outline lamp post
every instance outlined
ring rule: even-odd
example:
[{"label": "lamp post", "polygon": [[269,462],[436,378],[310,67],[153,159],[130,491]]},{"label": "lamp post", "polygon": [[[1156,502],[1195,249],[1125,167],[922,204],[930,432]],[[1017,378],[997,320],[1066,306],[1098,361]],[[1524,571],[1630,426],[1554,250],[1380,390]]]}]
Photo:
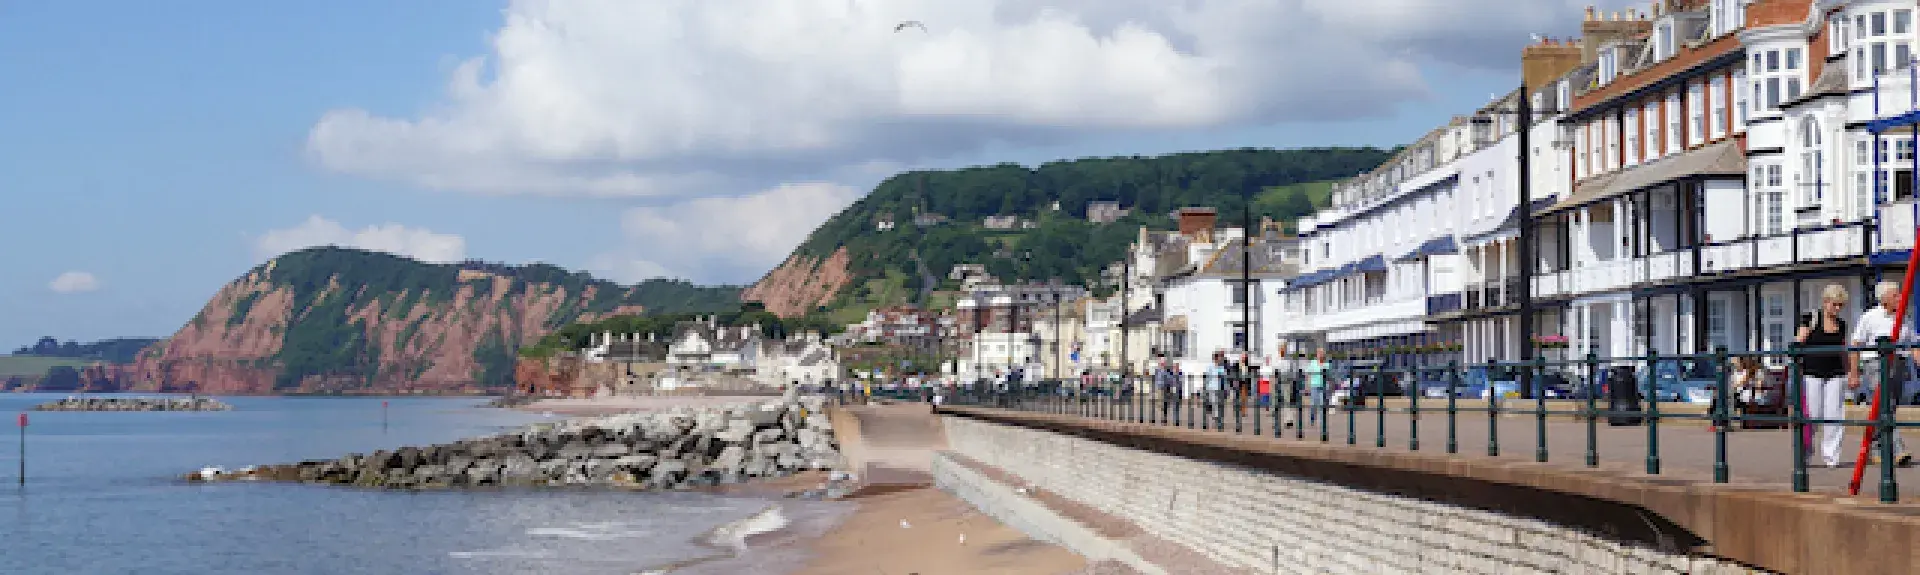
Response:
[{"label": "lamp post", "polygon": [[[1515,297],[1518,303],[1519,343],[1519,361],[1523,364],[1530,364],[1534,357],[1535,310],[1532,293],[1532,283],[1535,265],[1534,227],[1531,209],[1531,129],[1537,113],[1559,113],[1554,110],[1533,110],[1530,88],[1523,82],[1520,87],[1516,110],[1488,110],[1486,114],[1515,114],[1518,118],[1517,138],[1518,202],[1517,240],[1519,244],[1519,280]],[[1529,370],[1521,368],[1518,383],[1522,393],[1537,394]],[[1481,116],[1475,122],[1486,123],[1487,119]]]},{"label": "lamp post", "polygon": [[1062,294],[1059,290],[1059,285],[1056,281],[1053,294],[1054,306],[1054,326],[1053,343],[1055,359],[1055,367],[1053,377],[1056,381],[1063,377],[1063,360],[1061,338],[1061,322]]}]

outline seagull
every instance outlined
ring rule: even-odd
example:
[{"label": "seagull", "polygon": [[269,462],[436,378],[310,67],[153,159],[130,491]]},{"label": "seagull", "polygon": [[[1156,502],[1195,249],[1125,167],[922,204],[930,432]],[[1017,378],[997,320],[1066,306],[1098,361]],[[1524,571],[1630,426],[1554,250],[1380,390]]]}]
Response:
[{"label": "seagull", "polygon": [[927,28],[920,21],[910,20],[899,23],[894,29],[894,32],[899,32],[911,27],[917,27],[924,32],[927,32]]}]

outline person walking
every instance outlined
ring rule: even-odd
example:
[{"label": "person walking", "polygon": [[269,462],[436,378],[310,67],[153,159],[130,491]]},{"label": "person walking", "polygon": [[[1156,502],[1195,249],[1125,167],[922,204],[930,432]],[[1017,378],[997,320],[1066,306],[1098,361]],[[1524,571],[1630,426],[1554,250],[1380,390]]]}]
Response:
[{"label": "person walking", "polygon": [[1225,408],[1224,400],[1228,374],[1224,352],[1214,352],[1213,363],[1209,365],[1204,375],[1204,399],[1205,415],[1208,419],[1203,420],[1203,423],[1211,422],[1217,426],[1222,422]]},{"label": "person walking", "polygon": [[[1858,387],[1858,371],[1852,356],[1844,351],[1820,351],[1803,354],[1802,361],[1804,414],[1811,420],[1839,421],[1845,418],[1842,400],[1845,390]],[[1794,342],[1812,348],[1837,348],[1846,346],[1848,331],[1843,315],[1850,296],[1845,287],[1835,282],[1823,288],[1820,308],[1802,316]],[[1841,423],[1819,423],[1813,426],[1819,430],[1817,449],[1818,462],[1809,462],[1814,467],[1837,467],[1844,428]]]},{"label": "person walking", "polygon": [[1327,398],[1326,393],[1326,373],[1328,369],[1326,358],[1327,354],[1324,348],[1316,349],[1315,355],[1305,366],[1307,401],[1309,405],[1308,420],[1309,425],[1319,422],[1326,409]]},{"label": "person walking", "polygon": [[1171,423],[1173,415],[1177,409],[1176,404],[1181,392],[1180,385],[1180,377],[1168,360],[1163,356],[1159,360],[1159,365],[1154,375],[1156,386],[1160,395],[1161,412],[1159,421],[1164,424]]},{"label": "person walking", "polygon": [[[1898,343],[1910,343],[1916,340],[1914,328],[1910,325],[1904,325],[1901,334],[1896,337],[1893,332],[1901,286],[1891,281],[1881,281],[1875,287],[1875,296],[1878,304],[1860,315],[1848,340],[1851,347],[1877,346],[1882,337]],[[1882,381],[1882,371],[1886,372],[1886,381],[1894,390],[1902,389],[1912,373],[1907,367],[1912,355],[1912,350],[1894,350],[1893,357],[1881,358],[1877,351],[1864,351],[1857,354],[1855,363],[1858,367],[1856,379],[1851,386],[1867,391],[1870,399]],[[1896,427],[1892,434],[1896,455],[1896,464],[1903,467],[1911,464],[1912,457]],[[1879,452],[1878,443],[1882,438],[1876,437],[1874,446],[1869,453],[1877,461]],[[1897,392],[1893,404],[1883,404],[1881,408],[1891,411],[1898,405]]]}]

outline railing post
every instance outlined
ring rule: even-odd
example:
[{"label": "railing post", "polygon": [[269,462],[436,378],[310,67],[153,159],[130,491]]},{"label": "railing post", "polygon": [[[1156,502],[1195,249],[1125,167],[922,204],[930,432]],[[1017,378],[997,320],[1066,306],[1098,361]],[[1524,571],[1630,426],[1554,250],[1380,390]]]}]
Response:
[{"label": "railing post", "polygon": [[1385,361],[1375,367],[1374,387],[1377,392],[1375,409],[1376,415],[1376,448],[1382,448],[1386,447],[1385,430],[1385,423],[1386,407],[1384,402],[1386,397],[1387,373],[1384,367]]},{"label": "railing post", "polygon": [[1488,362],[1486,395],[1488,420],[1488,438],[1487,455],[1496,458],[1499,454],[1498,431],[1498,414],[1503,399],[1495,384],[1493,368],[1498,366],[1498,362]]},{"label": "railing post", "polygon": [[[1258,386],[1260,380],[1249,366],[1244,386],[1245,392],[1251,400],[1251,407],[1250,414],[1252,422],[1252,434],[1256,436],[1262,435],[1261,418],[1264,406],[1260,405],[1260,396]],[[1269,397],[1271,397],[1272,388],[1270,383],[1269,388]],[[1276,419],[1275,425],[1279,425]]]},{"label": "railing post", "polygon": [[[1183,382],[1183,387],[1181,391],[1182,400],[1187,404],[1186,422],[1187,428],[1191,429],[1195,428],[1194,398],[1189,390],[1194,388],[1188,386],[1193,380],[1194,376],[1188,375]],[[1201,387],[1203,392],[1203,384]]]},{"label": "railing post", "polygon": [[1710,416],[1715,425],[1715,460],[1713,465],[1714,483],[1728,483],[1730,474],[1727,459],[1727,428],[1730,424],[1728,417],[1731,398],[1729,387],[1729,376],[1726,370],[1728,353],[1726,346],[1722,345],[1716,347],[1713,359],[1716,372],[1716,397],[1715,408]]},{"label": "railing post", "polygon": [[1409,402],[1408,414],[1409,430],[1409,451],[1416,451],[1420,450],[1419,437],[1419,399],[1423,392],[1419,389],[1422,381],[1421,376],[1425,370],[1417,366],[1412,369],[1411,385],[1407,386]]},{"label": "railing post", "polygon": [[1894,404],[1898,397],[1891,385],[1895,350],[1889,338],[1881,337],[1877,343],[1877,358],[1881,365],[1877,378],[1878,405],[1881,406],[1875,423],[1875,432],[1878,439],[1881,474],[1879,485],[1879,498],[1881,503],[1894,503],[1898,501],[1898,491],[1896,475],[1896,422]]},{"label": "railing post", "polygon": [[1283,419],[1284,415],[1283,409],[1286,396],[1281,393],[1282,378],[1280,369],[1275,368],[1270,376],[1272,380],[1269,388],[1270,392],[1269,406],[1271,410],[1272,436],[1278,438],[1282,437],[1283,431],[1286,426]]},{"label": "railing post", "polygon": [[1356,425],[1357,413],[1357,406],[1354,405],[1355,401],[1361,394],[1358,380],[1353,378],[1354,370],[1350,368],[1347,371],[1348,378],[1353,380],[1353,386],[1346,398],[1346,404],[1340,407],[1346,413],[1347,433],[1347,445],[1357,445],[1357,430]]},{"label": "railing post", "polygon": [[1800,344],[1796,343],[1788,346],[1788,372],[1786,396],[1783,400],[1787,405],[1789,415],[1788,420],[1792,450],[1792,470],[1791,475],[1792,491],[1804,493],[1810,490],[1806,461],[1807,455],[1807,435],[1805,407],[1805,387],[1802,372]]},{"label": "railing post", "polygon": [[1584,391],[1586,407],[1586,434],[1585,463],[1587,467],[1597,467],[1599,462],[1597,451],[1597,424],[1598,414],[1596,408],[1597,396],[1599,392],[1598,360],[1596,354],[1590,349],[1584,361],[1587,384]]},{"label": "railing post", "polygon": [[[1537,438],[1536,457],[1536,462],[1545,462],[1549,460],[1547,421],[1547,406],[1544,385],[1544,378],[1545,362],[1544,358],[1536,356],[1532,366],[1523,366],[1524,385],[1535,395],[1536,403]],[[1522,345],[1530,345],[1526,341]]]},{"label": "railing post", "polygon": [[[1660,474],[1659,441],[1658,431],[1660,418],[1659,413],[1659,399],[1657,370],[1658,360],[1657,350],[1649,349],[1647,358],[1648,406],[1646,422],[1647,423],[1648,443],[1646,458],[1646,474],[1655,475]],[[1633,382],[1637,391],[1639,382]]]},{"label": "railing post", "polygon": [[1458,453],[1457,432],[1457,395],[1460,373],[1458,360],[1450,360],[1446,369],[1445,377],[1447,378],[1447,416],[1446,453],[1451,454]]}]

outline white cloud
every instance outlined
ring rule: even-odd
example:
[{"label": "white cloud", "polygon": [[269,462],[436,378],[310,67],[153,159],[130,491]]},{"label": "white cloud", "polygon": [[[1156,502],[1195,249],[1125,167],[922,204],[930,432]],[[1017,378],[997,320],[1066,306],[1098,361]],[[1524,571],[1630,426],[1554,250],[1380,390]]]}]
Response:
[{"label": "white cloud", "polygon": [[284,253],[308,247],[330,245],[388,252],[430,262],[451,262],[465,259],[466,240],[459,235],[443,234],[393,223],[350,230],[335,221],[313,215],[299,225],[269,231],[253,240],[255,254],[264,260]]},{"label": "white cloud", "polygon": [[[909,164],[976,151],[996,141],[1037,144],[1118,131],[1161,130],[1377,116],[1428,92],[1419,68],[1434,62],[1489,69],[1517,69],[1517,51],[1531,33],[1568,34],[1588,0],[792,0],[512,1],[488,55],[467,60],[450,75],[444,101],[416,117],[383,117],[358,109],[330,110],[311,129],[307,147],[318,162],[333,170],[471,192],[681,198],[803,181],[860,165]],[[892,31],[903,20],[923,21],[927,30]]]},{"label": "white cloud", "polygon": [[699,279],[719,277],[738,282],[775,266],[821,222],[861,196],[858,189],[830,183],[787,184],[746,196],[701,198],[659,207],[631,208],[622,215],[621,227],[627,242],[621,251],[597,256],[591,266],[596,272],[627,282],[656,277],[690,277],[690,272],[699,272]]},{"label": "white cloud", "polygon": [[68,294],[94,291],[100,288],[101,282],[91,273],[80,271],[69,271],[61,274],[48,283],[48,289],[57,293]]}]

